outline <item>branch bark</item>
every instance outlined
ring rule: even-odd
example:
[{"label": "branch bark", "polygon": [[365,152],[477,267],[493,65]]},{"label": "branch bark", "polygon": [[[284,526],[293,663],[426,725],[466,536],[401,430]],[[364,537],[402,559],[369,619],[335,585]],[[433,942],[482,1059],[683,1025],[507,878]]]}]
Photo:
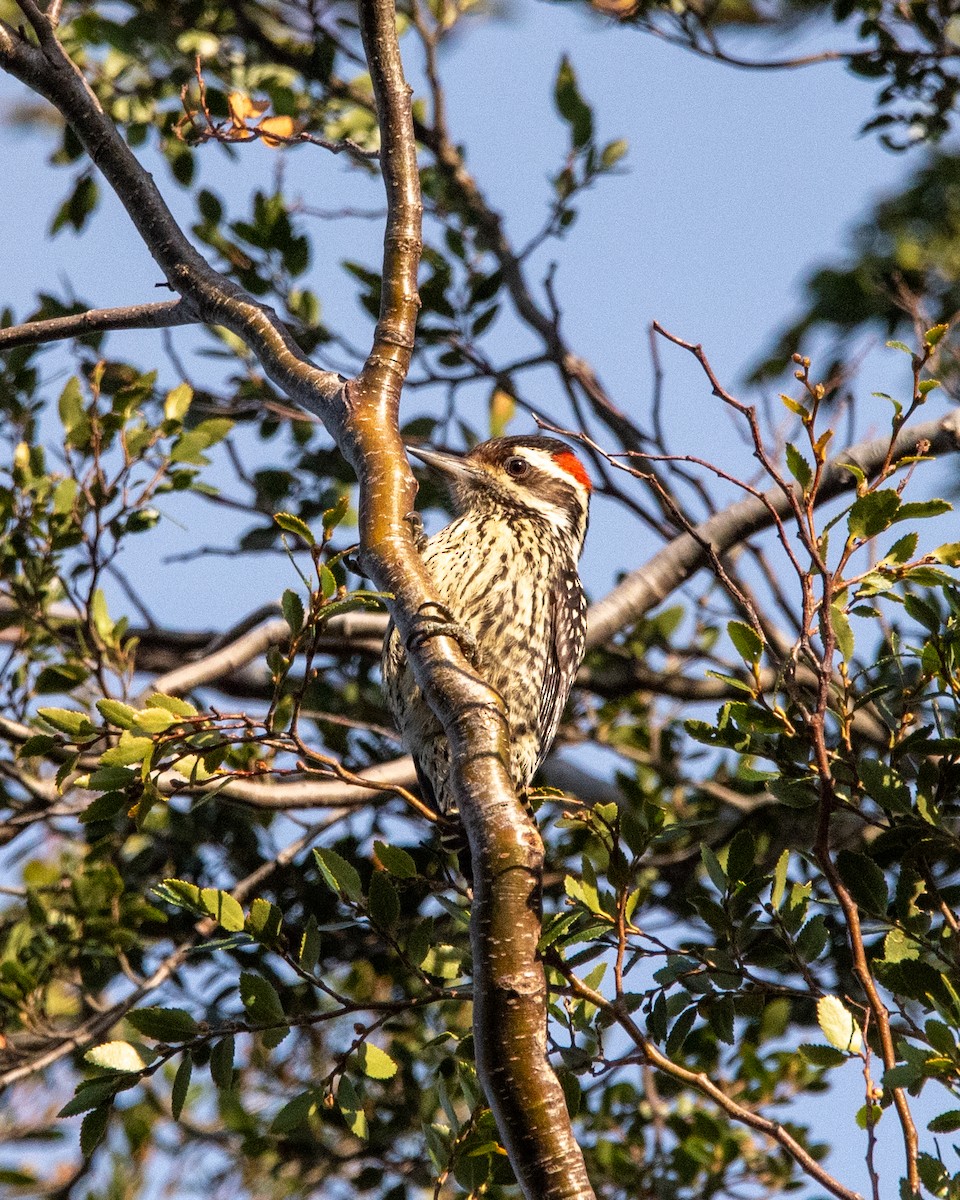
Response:
[{"label": "branch bark", "polygon": [[34,345],[110,331],[169,328],[198,323],[198,317],[187,302],[181,299],[119,307],[89,310],[56,318],[27,322],[23,324],[0,329],[0,352],[26,345]]},{"label": "branch bark", "polygon": [[[222,325],[241,337],[257,356],[266,374],[287,396],[322,419],[357,474],[360,487],[361,552],[369,575],[381,590],[393,593],[392,613],[401,637],[408,641],[420,612],[437,599],[405,518],[412,509],[416,488],[398,432],[399,397],[411,360],[418,306],[417,277],[421,248],[421,204],[409,88],[404,80],[392,0],[360,0],[360,26],[374,90],[381,135],[381,167],[388,199],[381,306],[372,349],[360,374],[350,382],[316,368],[293,342],[276,313],[213,269],[186,239],[155,186],[56,39],[54,27],[30,0],[19,2],[40,43],[36,46],[10,25],[0,22],[0,66],[58,108],[120,199],[172,289],[185,298],[204,322]],[[443,723],[455,762],[453,781],[472,850],[475,870],[472,933],[475,969],[475,1024],[478,1070],[519,1181],[527,1196],[553,1200],[593,1197],[580,1151],[574,1140],[563,1093],[546,1057],[547,988],[538,950],[543,847],[513,790],[509,775],[509,731],[502,701],[473,671],[456,644],[444,637],[427,640],[412,657],[418,682]]]}]

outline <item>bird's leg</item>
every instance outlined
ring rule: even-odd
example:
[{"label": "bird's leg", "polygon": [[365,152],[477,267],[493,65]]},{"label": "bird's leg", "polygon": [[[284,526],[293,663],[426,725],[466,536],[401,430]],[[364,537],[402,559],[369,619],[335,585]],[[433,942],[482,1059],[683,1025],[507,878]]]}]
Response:
[{"label": "bird's leg", "polygon": [[422,553],[426,546],[428,540],[424,532],[423,520],[421,514],[415,510],[407,513],[404,519],[410,526],[413,539],[418,553]]},{"label": "bird's leg", "polygon": [[457,621],[448,607],[440,603],[428,601],[421,606],[414,618],[413,627],[406,641],[408,651],[414,651],[427,640],[440,636],[451,638],[457,642],[465,655],[473,665],[477,665],[478,646],[475,636],[461,623]]}]

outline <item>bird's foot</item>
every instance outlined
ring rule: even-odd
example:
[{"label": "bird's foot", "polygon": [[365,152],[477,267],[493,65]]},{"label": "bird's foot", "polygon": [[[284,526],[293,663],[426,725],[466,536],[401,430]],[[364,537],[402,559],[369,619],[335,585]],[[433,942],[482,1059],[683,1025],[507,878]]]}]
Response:
[{"label": "bird's foot", "polygon": [[418,611],[414,619],[413,628],[407,639],[406,644],[408,650],[415,651],[426,641],[435,637],[448,637],[456,641],[465,655],[473,665],[477,665],[478,647],[476,639],[472,632],[456,619],[448,607],[436,602],[426,602]]},{"label": "bird's foot", "polygon": [[411,529],[411,533],[418,553],[422,553],[426,546],[428,540],[424,531],[423,520],[421,514],[415,510],[407,513],[404,519]]}]

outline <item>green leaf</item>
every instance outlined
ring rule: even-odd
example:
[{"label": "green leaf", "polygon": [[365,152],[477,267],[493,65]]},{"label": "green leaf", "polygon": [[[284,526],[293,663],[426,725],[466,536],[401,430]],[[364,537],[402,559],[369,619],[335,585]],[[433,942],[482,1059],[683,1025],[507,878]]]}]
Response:
[{"label": "green leaf", "polygon": [[193,1038],[198,1032],[199,1027],[190,1013],[183,1009],[152,1006],[132,1010],[126,1014],[127,1021],[142,1035],[161,1042],[174,1043]]},{"label": "green leaf", "polygon": [[348,1127],[355,1136],[363,1140],[368,1138],[368,1126],[365,1114],[359,1097],[351,1081],[345,1076],[341,1076],[337,1088],[336,1098],[338,1107]]},{"label": "green leaf", "polygon": [[885,343],[888,348],[895,349],[913,357],[913,351],[904,342],[897,340],[889,340]]},{"label": "green leaf", "polygon": [[170,696],[160,693],[153,693],[146,701],[147,708],[157,708],[162,709],[177,717],[193,717],[198,715],[197,707],[178,697]]},{"label": "green leaf", "polygon": [[171,1110],[173,1118],[179,1121],[187,1095],[192,1075],[193,1061],[192,1056],[188,1050],[183,1054],[173,1082],[171,1098]]},{"label": "green leaf", "polygon": [[58,405],[58,410],[61,421],[68,436],[79,425],[87,419],[83,407],[83,399],[80,381],[76,376],[70,376],[59,398]]},{"label": "green leaf", "polygon": [[811,466],[797,448],[792,444],[788,443],[786,447],[786,460],[788,468],[795,479],[799,482],[805,495],[813,482],[813,472]]},{"label": "green leaf", "polygon": [[282,912],[276,905],[262,898],[258,897],[252,901],[250,912],[245,922],[245,930],[262,943],[269,946],[275,946],[279,943],[282,931]]},{"label": "green leaf", "polygon": [[932,348],[939,344],[943,337],[947,332],[950,324],[942,323],[933,326],[924,333],[924,341],[926,345]]},{"label": "green leaf", "polygon": [[138,1080],[114,1076],[99,1076],[82,1081],[78,1086],[75,1095],[57,1113],[58,1119],[74,1116],[100,1106],[105,1101],[110,1100],[127,1085],[135,1084]]},{"label": "green leaf", "polygon": [[940,381],[933,379],[927,379],[917,382],[917,391],[920,396],[925,397],[931,392],[941,387]]},{"label": "green leaf", "polygon": [[274,521],[284,531],[297,535],[308,546],[312,547],[316,545],[316,541],[309,527],[301,518],[286,512],[274,513]]},{"label": "green leaf", "polygon": [[182,383],[167,394],[164,404],[164,419],[170,421],[182,422],[187,414],[193,398],[193,390],[189,384]]},{"label": "green leaf", "polygon": [[839,1066],[848,1061],[847,1055],[834,1048],[817,1044],[801,1043],[798,1048],[803,1057],[816,1066],[827,1068]]},{"label": "green leaf", "polygon": [[417,874],[416,864],[411,855],[405,850],[377,840],[374,844],[374,851],[377,859],[384,868],[392,875],[398,878],[415,878]]},{"label": "green leaf", "polygon": [[326,565],[320,564],[318,573],[322,596],[325,600],[329,600],[336,594],[338,586],[335,575]]},{"label": "green leaf", "polygon": [[852,659],[854,652],[854,634],[848,618],[840,605],[834,604],[830,608],[832,627],[836,646],[844,661],[848,662]]},{"label": "green leaf", "polygon": [[396,1063],[384,1050],[366,1041],[359,1049],[356,1056],[360,1069],[364,1075],[376,1079],[390,1079],[396,1074],[398,1068]]},{"label": "green leaf", "polygon": [[783,899],[785,892],[790,853],[786,848],[780,855],[774,873],[771,888],[771,905],[775,908],[779,908]]},{"label": "green leaf", "polygon": [[747,664],[751,665],[755,664],[760,660],[763,649],[763,644],[762,640],[751,626],[739,621],[730,621],[727,626],[727,631],[737,651]]},{"label": "green leaf", "polygon": [[231,932],[238,932],[243,931],[245,922],[244,912],[240,904],[227,892],[212,888],[204,888],[200,893],[200,901],[202,908],[215,919],[221,927]]},{"label": "green leaf", "polygon": [[278,1134],[288,1133],[304,1125],[312,1115],[316,1113],[322,1104],[323,1096],[315,1089],[310,1089],[289,1100],[277,1113],[271,1123],[270,1129],[271,1133]]},{"label": "green leaf", "polygon": [[77,739],[83,739],[88,738],[97,732],[95,727],[84,712],[54,707],[44,707],[38,709],[38,715],[48,724],[54,728]]},{"label": "green leaf", "polygon": [[882,870],[874,861],[863,854],[847,850],[841,850],[837,856],[837,869],[844,884],[859,907],[868,912],[880,915],[885,914],[888,906],[888,895],[886,879]]},{"label": "green leaf", "polygon": [[928,1130],[935,1133],[950,1133],[960,1130],[960,1110],[949,1110],[934,1117],[927,1125]]},{"label": "green leaf", "polygon": [[271,983],[261,976],[251,972],[241,972],[239,989],[241,1000],[251,1019],[255,1024],[272,1025],[282,1025],[281,1028],[262,1031],[263,1043],[268,1049],[280,1044],[290,1031],[285,1013],[278,994]]},{"label": "green leaf", "polygon": [[904,813],[911,812],[912,802],[910,789],[895,770],[886,764],[871,758],[862,758],[859,764],[859,774],[867,793],[885,807]]},{"label": "green leaf", "polygon": [[163,707],[154,706],[140,710],[137,714],[137,728],[147,733],[159,733],[164,732],[177,722],[176,715]]},{"label": "green leaf", "polygon": [[81,1124],[80,1137],[80,1148],[83,1156],[88,1159],[105,1136],[107,1129],[112,1108],[108,1105],[104,1105],[89,1112]]},{"label": "green leaf", "polygon": [[371,877],[368,898],[370,915],[373,922],[382,929],[393,929],[400,917],[400,904],[396,889],[387,873],[382,871],[375,871]]},{"label": "green leaf", "polygon": [[94,591],[89,608],[89,614],[95,630],[104,643],[111,644],[114,638],[115,624],[110,617],[105,596],[102,590],[98,588]]},{"label": "green leaf", "polygon": [[154,747],[153,739],[149,737],[134,737],[126,733],[120,742],[103,753],[100,757],[100,763],[104,766],[125,766],[142,762]]},{"label": "green leaf", "polygon": [[334,529],[344,521],[349,513],[350,503],[350,495],[348,492],[340,495],[336,503],[330,508],[323,512],[323,526],[325,538],[329,539]]},{"label": "green leaf", "polygon": [[101,699],[96,702],[97,709],[108,723],[120,729],[131,729],[136,726],[138,713],[136,709],[120,701],[109,699]]},{"label": "green leaf", "polygon": [[584,101],[579,91],[574,71],[568,58],[565,54],[561,61],[556,79],[554,94],[557,111],[570,127],[572,145],[577,149],[584,147],[591,141],[593,134],[593,118],[591,109]]},{"label": "green leaf", "polygon": [[716,888],[722,895],[728,891],[728,879],[714,851],[704,842],[701,846],[701,859],[708,875]]},{"label": "green leaf", "polygon": [[860,540],[866,540],[884,531],[896,520],[901,504],[899,495],[893,489],[882,489],[857,498],[852,506],[847,518],[847,526],[850,537]]},{"label": "green leaf", "polygon": [[136,1048],[127,1041],[111,1041],[92,1048],[85,1053],[84,1058],[90,1064],[101,1068],[119,1072],[138,1072],[143,1070],[147,1065]]},{"label": "green leaf", "polygon": [[854,1054],[860,1053],[863,1045],[862,1037],[858,1023],[838,998],[830,995],[822,997],[818,1002],[817,1009],[818,1023],[827,1041],[837,1050]]},{"label": "green leaf", "polygon": [[281,599],[281,607],[284,617],[294,637],[303,629],[305,616],[304,605],[298,594],[290,589],[285,590]]},{"label": "green leaf", "polygon": [[926,501],[908,502],[901,505],[898,510],[895,519],[896,521],[926,519],[942,515],[953,510],[952,504],[942,499],[931,499]]},{"label": "green leaf", "polygon": [[231,1090],[234,1082],[234,1071],[235,1039],[233,1035],[229,1035],[216,1042],[211,1050],[209,1067],[212,1080],[219,1090]]},{"label": "green leaf", "polygon": [[882,563],[903,564],[909,561],[915,553],[919,539],[917,532],[912,532],[905,535],[896,541],[881,561]]},{"label": "green leaf", "polygon": [[314,849],[314,855],[317,866],[328,885],[334,891],[349,901],[357,902],[362,899],[362,887],[360,877],[356,869],[335,851],[327,849]]},{"label": "green leaf", "polygon": [[298,956],[298,963],[302,969],[308,972],[312,972],[318,962],[321,945],[319,930],[315,917],[311,914],[307,921],[301,940]]},{"label": "green leaf", "polygon": [[602,169],[609,170],[626,155],[629,149],[629,142],[625,139],[616,139],[606,144],[601,153],[600,161]]},{"label": "green leaf", "polygon": [[944,544],[938,547],[931,552],[931,557],[942,563],[953,567],[960,566],[960,542],[953,542]]}]

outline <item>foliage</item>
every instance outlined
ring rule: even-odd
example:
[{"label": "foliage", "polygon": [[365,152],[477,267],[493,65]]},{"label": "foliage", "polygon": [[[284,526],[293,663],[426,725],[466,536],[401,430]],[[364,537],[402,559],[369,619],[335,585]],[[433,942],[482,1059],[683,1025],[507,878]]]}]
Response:
[{"label": "foliage", "polygon": [[[20,345],[0,357],[3,462],[0,466],[0,785],[9,887],[0,910],[0,1079],[10,1090],[0,1194],[145,1195],[160,1176],[183,1196],[221,1191],[265,1197],[518,1194],[473,1062],[468,890],[430,835],[428,814],[389,766],[399,754],[376,684],[381,598],[354,575],[351,474],[327,437],[290,405],[235,336],[216,328],[191,334],[208,367],[188,386],[174,353],[158,376],[114,356],[123,334],[85,332],[74,341],[68,382],[51,390],[48,352]],[[582,772],[577,795],[545,787],[535,798],[547,848],[542,949],[552,991],[549,1043],[598,1195],[677,1197],[778,1194],[808,1185],[851,1196],[849,1163],[822,1165],[828,1149],[801,1103],[855,1073],[858,1104],[831,1117],[838,1144],[855,1143],[871,1185],[880,1142],[897,1143],[902,1195],[960,1196],[960,1076],[958,968],[960,721],[960,543],[941,540],[937,518],[951,507],[915,488],[927,451],[896,442],[955,368],[947,322],[956,306],[935,247],[949,240],[952,159],[944,155],[883,210],[863,259],[941,300],[910,349],[911,392],[892,396],[888,442],[868,471],[850,460],[846,495],[827,495],[830,390],[794,352],[801,333],[846,308],[827,305],[780,348],[795,368],[782,446],[709,374],[715,394],[740,416],[768,484],[790,501],[739,556],[715,553],[702,574],[680,574],[665,607],[641,606],[586,662],[562,740],[601,747],[616,763],[615,781]],[[245,200],[198,178],[202,155],[244,155],[257,129],[280,155],[332,144],[375,187],[376,122],[353,21],[294,4],[74,5],[61,38],[132,146],[156,145],[196,211],[193,234],[226,273],[281,312],[301,347],[348,374],[364,356],[336,320],[322,316],[310,217],[278,181]],[[570,60],[555,73],[554,102],[566,146],[550,171],[543,226],[527,247],[513,247],[438,114],[439,85],[416,107],[427,210],[420,335],[406,433],[474,442],[532,408],[527,380],[547,363],[573,404],[550,411],[611,447],[584,450],[624,520],[642,520],[674,548],[733,493],[695,481],[656,430],[630,423],[564,338],[551,282],[541,293],[525,277],[536,250],[568,236],[588,190],[621,165],[625,144],[602,141]],[[151,618],[150,538],[190,502],[248,521],[217,573],[225,590],[258,552],[287,572],[275,607],[234,629],[174,630]],[[946,18],[916,8],[864,15],[856,64],[906,72],[889,99],[947,78],[951,54],[905,56],[896,39],[907,25],[933,44]],[[85,232],[100,194],[74,134],[61,128],[55,160],[75,175],[50,230]],[[470,6],[411,9],[404,42],[434,57]],[[362,307],[377,314],[381,276],[343,252]],[[845,327],[896,314],[865,285]],[[46,295],[20,321],[65,317],[87,305]],[[515,311],[525,345],[507,354],[492,334]],[[901,232],[921,213],[915,277],[909,276]],[[910,1140],[918,1104],[936,1093],[936,1115]],[[660,10],[631,8],[622,19],[649,25]],[[717,22],[749,22],[756,14],[719,8]],[[943,105],[935,97],[925,134],[937,133]],[[428,507],[445,501],[423,481]]]}]

